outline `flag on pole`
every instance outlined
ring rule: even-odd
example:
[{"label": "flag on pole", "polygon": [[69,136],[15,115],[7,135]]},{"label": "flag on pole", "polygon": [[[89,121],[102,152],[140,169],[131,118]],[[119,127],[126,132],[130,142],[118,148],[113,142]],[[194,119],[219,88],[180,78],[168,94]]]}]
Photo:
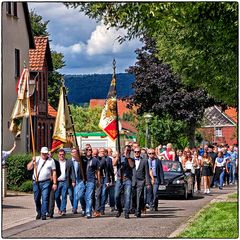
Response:
[{"label": "flag on pole", "polygon": [[10,120],[11,121],[9,129],[14,135],[16,137],[20,135],[21,133],[23,117],[28,117],[29,115],[29,105],[28,107],[29,101],[28,102],[29,94],[29,72],[27,68],[24,68],[20,76],[17,87],[17,93],[18,97],[14,107],[13,110]]},{"label": "flag on pole", "polygon": [[99,127],[113,140],[115,140],[118,136],[119,131],[118,130],[118,126],[117,121],[118,117],[117,110],[117,105],[116,86],[116,78],[114,73],[111,83],[107,98],[105,104],[103,111],[102,109],[101,119],[100,117]]},{"label": "flag on pole", "polygon": [[75,139],[73,136],[74,134],[73,125],[68,106],[67,101],[65,94],[65,87],[61,87],[57,114],[54,127],[52,147],[51,152],[53,152],[60,148],[65,147],[71,147],[72,145],[76,146]]}]

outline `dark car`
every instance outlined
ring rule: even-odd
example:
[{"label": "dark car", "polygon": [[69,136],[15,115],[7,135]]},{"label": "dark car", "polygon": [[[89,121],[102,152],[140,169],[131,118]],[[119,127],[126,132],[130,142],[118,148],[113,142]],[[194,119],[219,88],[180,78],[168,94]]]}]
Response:
[{"label": "dark car", "polygon": [[183,168],[181,163],[177,161],[163,160],[161,160],[164,174],[164,184],[160,185],[159,184],[158,193],[158,197],[160,197],[164,195],[167,196],[173,196],[171,195],[177,196],[181,196],[185,199],[188,199],[189,195],[191,197],[193,197],[194,192],[193,179],[191,172],[184,172]]}]

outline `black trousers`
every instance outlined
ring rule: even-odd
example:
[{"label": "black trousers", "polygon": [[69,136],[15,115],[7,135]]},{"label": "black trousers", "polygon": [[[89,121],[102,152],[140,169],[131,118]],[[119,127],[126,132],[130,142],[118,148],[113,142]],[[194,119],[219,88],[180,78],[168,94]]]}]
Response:
[{"label": "black trousers", "polygon": [[197,184],[197,188],[200,192],[201,188],[201,173],[200,169],[195,169],[195,176]]},{"label": "black trousers", "polygon": [[49,203],[48,210],[48,214],[53,216],[54,215],[55,201],[55,192],[52,188],[52,184],[51,187],[51,188],[49,196]]},{"label": "black trousers", "polygon": [[145,203],[144,205],[144,189],[145,181],[143,181],[137,180],[136,195],[136,213],[137,215],[141,215],[141,211],[144,207]]}]

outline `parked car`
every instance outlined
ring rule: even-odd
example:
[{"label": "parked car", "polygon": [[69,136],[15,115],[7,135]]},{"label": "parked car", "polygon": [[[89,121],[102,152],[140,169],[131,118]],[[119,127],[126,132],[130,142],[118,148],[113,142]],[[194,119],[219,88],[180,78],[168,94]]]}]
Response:
[{"label": "parked car", "polygon": [[188,199],[188,197],[193,197],[194,193],[193,178],[191,172],[184,172],[183,168],[181,163],[177,161],[165,160],[161,160],[164,174],[164,184],[160,185],[159,184],[158,193],[158,197],[163,196],[161,195],[169,196],[173,196],[171,195],[177,196],[181,196],[185,199]]}]

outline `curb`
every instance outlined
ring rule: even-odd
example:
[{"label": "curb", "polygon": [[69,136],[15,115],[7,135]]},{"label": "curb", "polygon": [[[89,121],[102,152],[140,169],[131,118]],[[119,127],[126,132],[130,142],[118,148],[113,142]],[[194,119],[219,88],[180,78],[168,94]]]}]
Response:
[{"label": "curb", "polygon": [[207,208],[208,208],[211,203],[218,202],[225,202],[227,200],[228,196],[238,192],[236,191],[235,191],[233,192],[218,196],[210,201],[208,204],[201,209],[194,215],[191,217],[183,224],[167,237],[168,238],[177,238],[178,235],[182,232],[192,223],[196,220],[200,213],[201,213]]}]

